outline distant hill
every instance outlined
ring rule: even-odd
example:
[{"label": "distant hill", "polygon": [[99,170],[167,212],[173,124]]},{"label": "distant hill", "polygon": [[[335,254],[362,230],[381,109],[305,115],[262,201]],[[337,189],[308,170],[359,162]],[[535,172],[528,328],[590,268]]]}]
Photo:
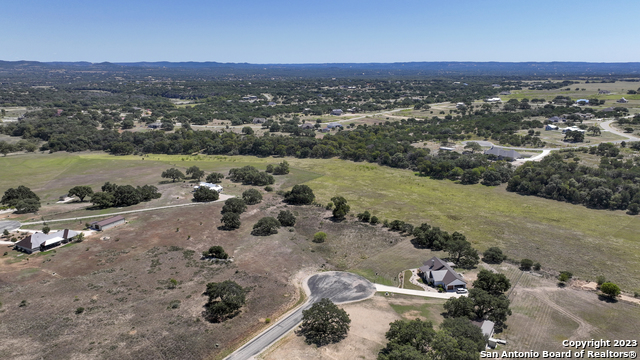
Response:
[{"label": "distant hill", "polygon": [[627,75],[640,76],[640,62],[618,63],[558,62],[417,62],[395,63],[336,63],[314,64],[260,64],[204,62],[141,62],[125,63],[55,62],[17,61],[13,62],[0,61],[0,70],[15,70],[51,70],[55,69],[109,71],[131,71],[150,70],[154,72],[169,72],[186,73],[201,72],[206,75],[215,76],[244,76],[251,75],[255,76],[314,77],[404,77],[427,76],[449,76],[453,75],[466,76],[541,76],[620,76]]}]

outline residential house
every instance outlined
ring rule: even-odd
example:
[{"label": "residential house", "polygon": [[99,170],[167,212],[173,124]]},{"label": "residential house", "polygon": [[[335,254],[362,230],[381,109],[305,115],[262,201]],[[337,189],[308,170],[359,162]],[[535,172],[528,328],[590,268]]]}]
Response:
[{"label": "residential house", "polygon": [[343,111],[340,109],[333,109],[330,114],[332,115],[339,116],[343,114]]},{"label": "residential house", "polygon": [[623,97],[615,102],[619,103],[628,103],[629,101]]},{"label": "residential house", "polygon": [[334,122],[327,124],[327,128],[332,129],[336,128],[340,127],[338,128],[343,128],[343,125],[339,123],[335,122]]},{"label": "residential house", "polygon": [[446,147],[443,146],[439,147],[439,150],[444,151],[454,151],[455,149],[451,147]]},{"label": "residential house", "polygon": [[510,160],[514,160],[523,156],[514,150],[508,150],[498,147],[493,146],[491,149],[487,150],[484,151],[484,154],[489,155],[493,155],[497,156],[499,160],[504,160],[502,159]]},{"label": "residential house", "polygon": [[118,215],[101,221],[98,221],[90,223],[90,228],[94,229],[95,230],[102,231],[125,223],[125,218],[122,216]]},{"label": "residential house", "polygon": [[545,130],[549,131],[552,130],[558,130],[558,126],[549,124],[547,126],[546,124]]},{"label": "residential house", "polygon": [[425,283],[435,286],[442,286],[447,291],[455,291],[459,288],[466,288],[466,282],[463,277],[452,269],[450,264],[436,257],[434,257],[423,263],[423,266],[418,269],[418,273]]},{"label": "residential house", "polygon": [[589,104],[589,100],[587,99],[578,99],[576,102],[576,104]]},{"label": "residential house", "polygon": [[148,128],[154,129],[158,129],[162,127],[162,123],[160,122],[156,122],[148,124]]},{"label": "residential house", "polygon": [[252,121],[253,124],[262,124],[266,122],[267,120],[264,118],[254,118]]},{"label": "residential house", "polygon": [[314,124],[309,122],[305,122],[307,123],[300,124],[299,127],[304,130],[307,129],[314,129]]},{"label": "residential house", "polygon": [[583,120],[589,120],[595,117],[594,114],[588,113],[576,113],[574,114],[578,116]]},{"label": "residential house", "polygon": [[78,235],[78,232],[66,229],[52,233],[46,234],[40,232],[36,232],[28,236],[24,239],[16,243],[14,247],[16,250],[25,252],[29,254],[38,251],[44,251],[69,241],[73,238]]},{"label": "residential house", "polygon": [[488,98],[483,101],[487,102],[501,102],[501,98],[497,97],[493,97],[495,98]]},{"label": "residential house", "polygon": [[604,112],[613,112],[614,110],[614,108],[613,107],[609,107],[602,110]]},{"label": "residential house", "polygon": [[610,91],[606,90],[599,90],[598,94],[599,93],[601,95],[606,95],[611,93]]},{"label": "residential house", "polygon": [[458,108],[458,109],[466,107],[465,103],[461,102],[459,102],[456,104],[456,108]]},{"label": "residential house", "polygon": [[557,123],[561,121],[563,121],[566,119],[557,116],[553,116],[547,119],[548,121],[553,123]]},{"label": "residential house", "polygon": [[250,95],[246,96],[245,96],[241,99],[249,101],[254,100],[258,99],[257,98],[257,96]]},{"label": "residential house", "polygon": [[503,91],[498,94],[500,95],[511,95],[511,92],[509,91]]},{"label": "residential house", "polygon": [[274,106],[277,105],[275,102],[272,101],[268,102],[269,107],[270,106]]}]

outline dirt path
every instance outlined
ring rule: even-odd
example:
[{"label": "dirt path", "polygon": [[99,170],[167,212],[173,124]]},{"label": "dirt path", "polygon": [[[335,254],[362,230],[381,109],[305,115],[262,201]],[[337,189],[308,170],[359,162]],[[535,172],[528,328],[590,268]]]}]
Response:
[{"label": "dirt path", "polygon": [[518,290],[530,293],[550,307],[578,324],[578,328],[574,332],[569,338],[569,340],[585,339],[592,338],[590,334],[596,330],[596,328],[578,316],[567,310],[554,302],[549,298],[548,293],[555,291],[562,291],[552,287],[545,287],[541,288],[532,289],[528,288],[521,288]]},{"label": "dirt path", "polygon": [[127,211],[98,215],[93,215],[80,217],[60,219],[46,220],[34,222],[26,222],[20,225],[35,225],[54,222],[74,221],[77,220],[111,216],[118,215],[134,213],[150,211],[172,208],[190,206],[204,205],[212,203],[221,202],[233,197],[235,196],[230,195],[220,194],[220,199],[212,202],[195,203],[181,204],[164,206],[158,207]]}]

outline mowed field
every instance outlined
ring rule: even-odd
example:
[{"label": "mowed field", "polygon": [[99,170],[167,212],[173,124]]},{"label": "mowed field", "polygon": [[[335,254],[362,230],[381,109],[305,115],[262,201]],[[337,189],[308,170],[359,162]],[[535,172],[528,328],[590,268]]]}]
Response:
[{"label": "mowed field", "polygon": [[[351,216],[366,209],[381,219],[399,219],[418,225],[425,222],[451,232],[460,231],[481,251],[491,246],[499,246],[513,259],[529,258],[542,264],[543,268],[558,271],[569,270],[582,279],[591,280],[601,274],[630,291],[640,289],[640,218],[617,211],[592,210],[581,206],[507,192],[503,187],[487,187],[480,185],[463,186],[447,180],[433,180],[418,176],[411,171],[334,159],[304,159],[286,158],[292,168],[291,174],[278,180],[276,189],[287,189],[297,183],[305,183],[313,189],[318,202],[325,204],[335,195],[345,196],[351,206]],[[206,156],[151,156],[144,159],[138,156],[116,157],[100,153],[82,154],[33,154],[0,158],[3,174],[0,178],[0,191],[22,184],[30,187],[48,201],[54,200],[74,185],[93,184],[95,189],[106,181],[132,185],[159,184],[161,171],[170,167],[186,168],[195,164],[207,171],[222,171],[250,164],[262,169],[281,160],[273,158]],[[418,266],[432,253],[428,250],[416,250],[407,238],[391,241],[389,249],[374,256],[364,255],[361,264],[345,264],[373,277],[376,271],[390,283],[404,269]],[[142,205],[151,207],[166,202],[164,198]],[[74,211],[59,217],[76,216]],[[242,186],[234,192],[241,193]],[[80,215],[88,210],[79,210]]]}]

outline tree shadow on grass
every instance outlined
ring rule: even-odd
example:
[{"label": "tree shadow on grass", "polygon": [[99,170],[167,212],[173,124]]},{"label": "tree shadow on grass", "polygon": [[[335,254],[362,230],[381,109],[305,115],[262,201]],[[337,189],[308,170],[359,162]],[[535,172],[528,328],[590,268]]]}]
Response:
[{"label": "tree shadow on grass", "polygon": [[598,294],[598,299],[601,301],[609,303],[617,303],[618,301],[618,299],[617,298],[602,294]]}]

